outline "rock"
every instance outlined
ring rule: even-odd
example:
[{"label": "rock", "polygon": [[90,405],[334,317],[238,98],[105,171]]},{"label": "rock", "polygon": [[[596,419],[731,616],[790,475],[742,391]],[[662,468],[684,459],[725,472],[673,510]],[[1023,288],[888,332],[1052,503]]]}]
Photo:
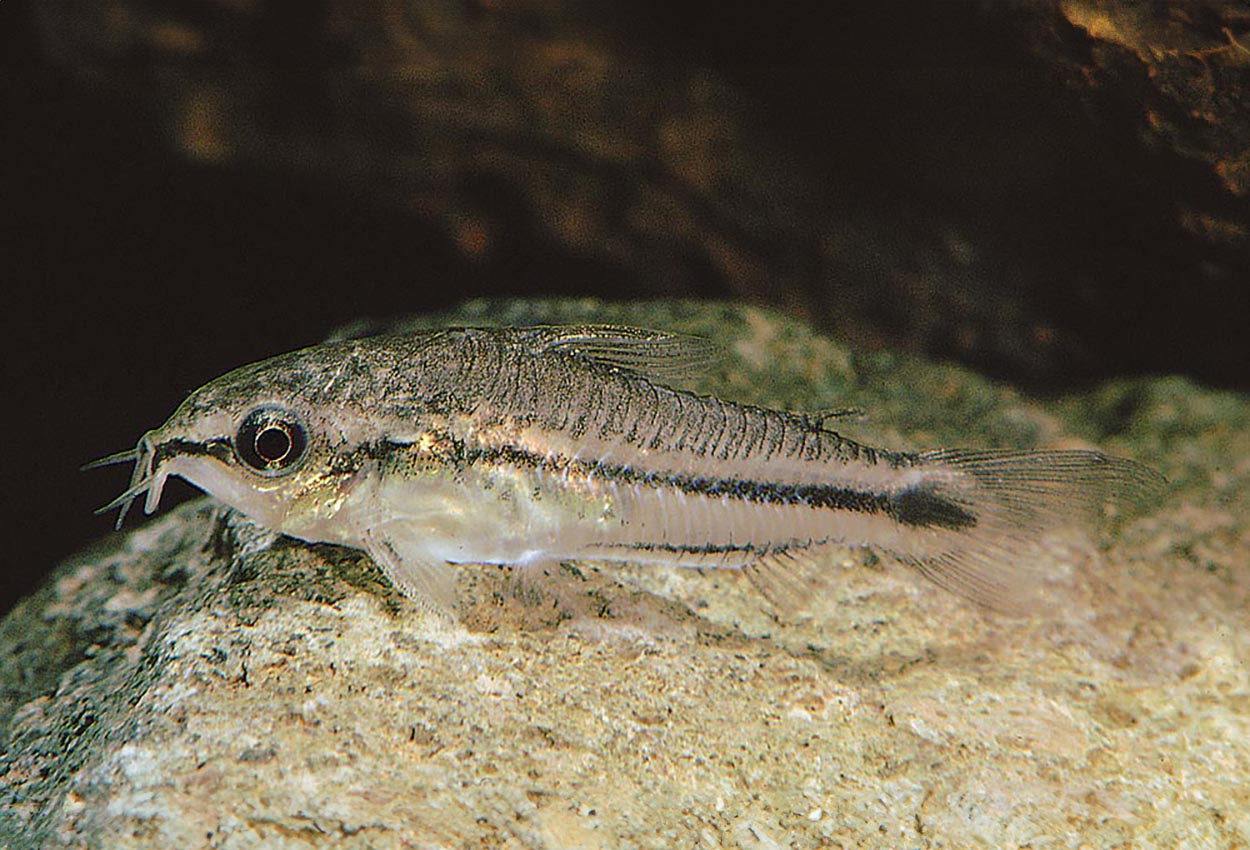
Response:
[{"label": "rock", "polygon": [[[1250,12],[1231,0],[1152,3],[1105,0],[804,4],[781,13],[715,2],[592,4],[570,0],[327,0],[313,4],[241,0],[184,7],[131,0],[42,0],[30,4],[39,55],[99,110],[142,114],[135,135],[245,185],[276,179],[275,217],[293,195],[331,193],[331,205],[354,205],[360,218],[391,210],[398,232],[423,232],[437,255],[452,255],[485,275],[474,291],[731,294],[799,311],[845,338],[956,357],[1033,381],[1180,367],[1239,387],[1250,346],[1239,331],[1249,306],[1243,285],[1250,263]],[[260,285],[232,277],[211,283],[228,304]]]},{"label": "rock", "polygon": [[434,322],[622,321],[716,335],[729,355],[695,386],[730,397],[789,408],[864,407],[872,418],[838,426],[864,439],[905,449],[941,445],[1094,445],[1159,466],[1176,484],[1170,499],[1088,545],[1057,553],[1046,609],[1027,619],[988,612],[856,551],[826,556],[832,581],[807,614],[777,609],[739,574],[575,564],[516,589],[500,568],[464,568],[462,622],[442,623],[391,590],[361,552],[274,537],[200,499],[74,557],[0,624],[1,848],[797,847],[1241,846],[1250,841],[1250,635],[1246,615],[1250,577],[1250,405],[1243,397],[1204,390],[1178,379],[1134,380],[1042,404],[956,368],[884,353],[862,355],[758,309],[684,304],[475,303]]}]

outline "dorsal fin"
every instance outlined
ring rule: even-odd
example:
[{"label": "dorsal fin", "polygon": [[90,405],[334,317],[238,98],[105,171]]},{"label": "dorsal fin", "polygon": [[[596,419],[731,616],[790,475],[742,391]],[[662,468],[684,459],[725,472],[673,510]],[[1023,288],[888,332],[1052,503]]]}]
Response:
[{"label": "dorsal fin", "polygon": [[659,380],[671,380],[690,377],[711,365],[720,355],[720,349],[711,341],[697,337],[655,330],[612,325],[595,324],[570,326],[542,326],[533,328],[528,340],[534,353],[564,352],[608,366]]}]

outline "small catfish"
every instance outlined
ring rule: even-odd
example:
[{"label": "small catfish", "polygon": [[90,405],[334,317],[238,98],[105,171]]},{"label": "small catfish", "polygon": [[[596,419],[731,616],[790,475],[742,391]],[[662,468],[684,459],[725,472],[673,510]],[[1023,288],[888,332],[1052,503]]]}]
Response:
[{"label": "small catfish", "polygon": [[898,452],[864,446],[826,428],[827,418],[765,409],[671,388],[664,383],[714,356],[714,346],[695,338],[616,325],[442,330],[330,342],[235,369],[192,393],[162,426],[145,434],[134,448],[88,465],[135,462],[131,486],[101,511],[119,507],[118,528],[132,503],[146,493],[145,512],[157,509],[166,478],[177,475],[270,530],[306,541],[334,543],[365,550],[399,591],[439,612],[455,616],[455,564],[502,564],[522,568],[578,559],[749,569],[763,584],[817,562],[795,556],[829,543],[869,548],[911,566],[938,585],[991,607],[1010,608],[1026,593],[1033,543],[1065,526],[1087,527],[1108,505],[1142,503],[1161,491],[1162,477],[1138,463],[1092,451],[961,450]]}]

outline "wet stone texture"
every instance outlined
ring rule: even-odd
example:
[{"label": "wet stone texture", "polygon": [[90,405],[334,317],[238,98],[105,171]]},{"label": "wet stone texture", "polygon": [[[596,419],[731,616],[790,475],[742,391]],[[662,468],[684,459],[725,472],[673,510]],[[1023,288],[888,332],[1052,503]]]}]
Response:
[{"label": "wet stone texture", "polygon": [[205,501],[190,502],[73,558],[0,624],[0,847],[167,848],[376,848],[1241,847],[1250,842],[1250,632],[1246,616],[1250,574],[1250,404],[1173,378],[1124,382],[1041,403],[956,368],[882,353],[860,354],[758,310],[671,304],[620,306],[567,303],[469,304],[447,322],[620,320],[714,335],[729,353],[696,387],[737,399],[793,408],[863,407],[870,416],[838,427],[865,440],[903,448],[963,445],[1097,446],[1157,465],[1175,484],[1169,499],[1139,517],[1123,518],[1094,541],[1056,550],[1044,608],[1033,618],[1009,618],[982,610],[859,552],[829,552],[827,585],[805,614],[777,609],[739,574],[574,563],[517,588],[500,568],[463,569],[461,623],[442,624],[390,589],[361,552],[276,539]]}]

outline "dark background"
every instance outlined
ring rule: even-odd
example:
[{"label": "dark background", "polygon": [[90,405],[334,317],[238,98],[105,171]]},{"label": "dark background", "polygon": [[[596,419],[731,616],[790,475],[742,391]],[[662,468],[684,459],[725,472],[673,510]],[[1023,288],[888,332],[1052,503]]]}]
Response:
[{"label": "dark background", "polygon": [[[584,4],[575,15],[557,4],[448,3],[448,26],[518,46],[515,60],[482,80],[471,40],[448,39],[437,61],[455,64],[460,43],[473,92],[526,88],[526,51],[537,45],[609,62],[605,83],[558,77],[551,85],[622,91],[566,119],[630,127],[680,113],[713,141],[687,151],[688,181],[677,186],[661,155],[608,154],[588,166],[560,134],[474,127],[462,137],[482,141],[448,181],[403,161],[405,150],[436,151],[455,162],[457,147],[396,117],[444,112],[442,103],[362,102],[379,91],[349,73],[350,92],[331,71],[397,61],[369,51],[368,2],[345,19],[333,3],[250,2],[251,16],[222,22],[222,3],[50,2],[38,25],[28,4],[0,2],[0,195],[0,271],[5,303],[6,526],[17,545],[7,548],[0,611],[34,587],[60,559],[108,532],[113,518],[91,514],[123,488],[123,471],[77,472],[83,462],[127,447],[166,417],[188,391],[234,366],[316,341],[345,320],[431,310],[476,295],[590,294],[602,297],[736,297],[785,309],[864,346],[887,345],[957,358],[1040,393],[1071,390],[1112,375],[1170,370],[1241,390],[1247,386],[1246,196],[1221,128],[1246,116],[1238,96],[1217,98],[1212,119],[1194,130],[1183,86],[1162,101],[1134,52],[1101,44],[1046,3],[916,3],[795,5],[775,11],[718,3]],[[1149,34],[1199,39],[1180,70],[1218,94],[1247,84],[1228,41],[1250,29],[1234,4],[1210,3],[1168,16]],[[219,88],[227,128],[263,126],[255,141],[196,156],[170,122],[180,97],[207,78]],[[133,43],[114,51],[100,9],[178,17],[169,57]],[[643,225],[618,247],[611,239],[639,185],[657,186],[690,215],[675,215],[672,234]],[[484,114],[507,109],[476,94],[454,104]],[[210,48],[179,54],[186,32],[210,33]],[[570,208],[591,222],[581,231],[569,228]],[[701,161],[721,170],[701,184]],[[689,82],[712,79],[712,95]]]}]

